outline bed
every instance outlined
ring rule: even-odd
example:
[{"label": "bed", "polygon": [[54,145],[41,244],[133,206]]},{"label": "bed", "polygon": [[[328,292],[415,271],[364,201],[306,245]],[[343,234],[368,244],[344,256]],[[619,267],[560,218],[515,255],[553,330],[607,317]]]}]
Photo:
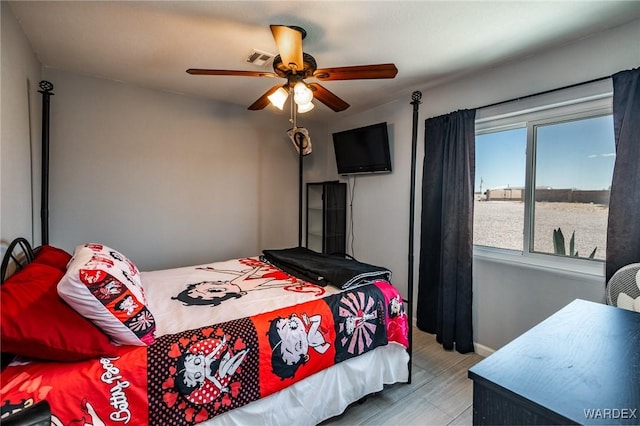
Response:
[{"label": "bed", "polygon": [[[410,348],[407,317],[400,294],[391,283],[389,270],[340,257],[323,255],[300,247],[280,250],[265,250],[262,255],[165,270],[140,272],[132,261],[116,250],[99,243],[80,244],[72,254],[45,244],[34,251],[23,241],[19,269],[1,286],[2,350],[16,356],[2,369],[0,387],[3,419],[46,401],[51,413],[51,425],[151,424],[174,425],[204,424],[317,424],[344,411],[348,405],[382,389],[386,384],[409,382]],[[7,262],[3,261],[3,280]]]}]

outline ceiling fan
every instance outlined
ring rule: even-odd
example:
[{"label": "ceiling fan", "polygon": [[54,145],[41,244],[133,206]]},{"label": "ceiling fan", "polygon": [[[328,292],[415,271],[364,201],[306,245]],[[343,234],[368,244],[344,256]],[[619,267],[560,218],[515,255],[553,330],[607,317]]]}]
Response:
[{"label": "ceiling fan", "polygon": [[248,110],[261,110],[271,103],[281,110],[292,90],[299,114],[313,109],[312,99],[315,98],[337,113],[346,109],[351,105],[318,83],[307,83],[304,79],[313,78],[321,81],[367,79],[385,79],[394,78],[398,71],[393,63],[383,64],[352,66],[329,68],[317,68],[315,57],[303,52],[302,41],[306,36],[306,32],[302,27],[279,25],[269,25],[276,43],[279,53],[273,60],[273,72],[202,69],[189,68],[186,72],[193,75],[206,75],[285,78],[287,83],[275,85],[249,106]]}]

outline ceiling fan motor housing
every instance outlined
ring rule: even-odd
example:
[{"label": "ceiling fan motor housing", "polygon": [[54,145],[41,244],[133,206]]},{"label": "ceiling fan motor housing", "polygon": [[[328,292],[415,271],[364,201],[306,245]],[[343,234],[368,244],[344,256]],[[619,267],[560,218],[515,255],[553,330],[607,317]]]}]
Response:
[{"label": "ceiling fan motor housing", "polygon": [[276,56],[273,61],[273,68],[275,73],[280,77],[289,79],[292,75],[298,76],[301,78],[307,78],[311,77],[317,68],[317,64],[315,58],[311,55],[303,52],[303,70],[298,70],[294,73],[292,69],[288,65],[283,63],[280,55]]}]

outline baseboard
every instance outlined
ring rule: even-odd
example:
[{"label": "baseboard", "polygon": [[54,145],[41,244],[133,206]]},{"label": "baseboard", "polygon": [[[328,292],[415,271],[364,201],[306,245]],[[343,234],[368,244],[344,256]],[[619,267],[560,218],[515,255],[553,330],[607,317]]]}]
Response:
[{"label": "baseboard", "polygon": [[[486,357],[487,357],[495,352],[496,350],[487,346],[481,344],[476,342],[474,342],[474,349],[475,353],[481,356]],[[413,326],[417,328],[416,323],[418,322],[417,321],[416,317],[413,317]]]},{"label": "baseboard", "polygon": [[495,352],[495,349],[486,346],[476,342],[474,342],[474,346],[476,354],[481,355],[479,356],[487,357]]}]

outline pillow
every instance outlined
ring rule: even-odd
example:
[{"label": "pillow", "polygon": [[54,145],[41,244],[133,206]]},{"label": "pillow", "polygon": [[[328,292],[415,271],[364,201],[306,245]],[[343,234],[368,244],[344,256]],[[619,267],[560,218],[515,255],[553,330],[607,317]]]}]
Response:
[{"label": "pillow", "polygon": [[35,252],[33,263],[40,263],[48,265],[56,268],[64,272],[66,271],[66,266],[71,259],[71,255],[65,251],[61,249],[48,245],[41,245]]},{"label": "pillow", "polygon": [[109,338],[90,322],[82,317],[61,300],[57,293],[56,285],[65,272],[48,265],[39,263],[31,263],[8,279],[0,288],[0,311],[2,328],[0,328],[2,351],[18,355],[55,361],[77,361],[104,356],[112,356],[116,354],[117,346],[110,343]]},{"label": "pillow", "polygon": [[140,274],[134,263],[119,252],[101,244],[90,243],[76,247],[72,258],[68,264],[66,273],[57,285],[58,295],[80,314],[92,322],[115,342],[124,345],[146,346],[154,343],[155,321],[153,315],[147,307],[140,279]]}]

